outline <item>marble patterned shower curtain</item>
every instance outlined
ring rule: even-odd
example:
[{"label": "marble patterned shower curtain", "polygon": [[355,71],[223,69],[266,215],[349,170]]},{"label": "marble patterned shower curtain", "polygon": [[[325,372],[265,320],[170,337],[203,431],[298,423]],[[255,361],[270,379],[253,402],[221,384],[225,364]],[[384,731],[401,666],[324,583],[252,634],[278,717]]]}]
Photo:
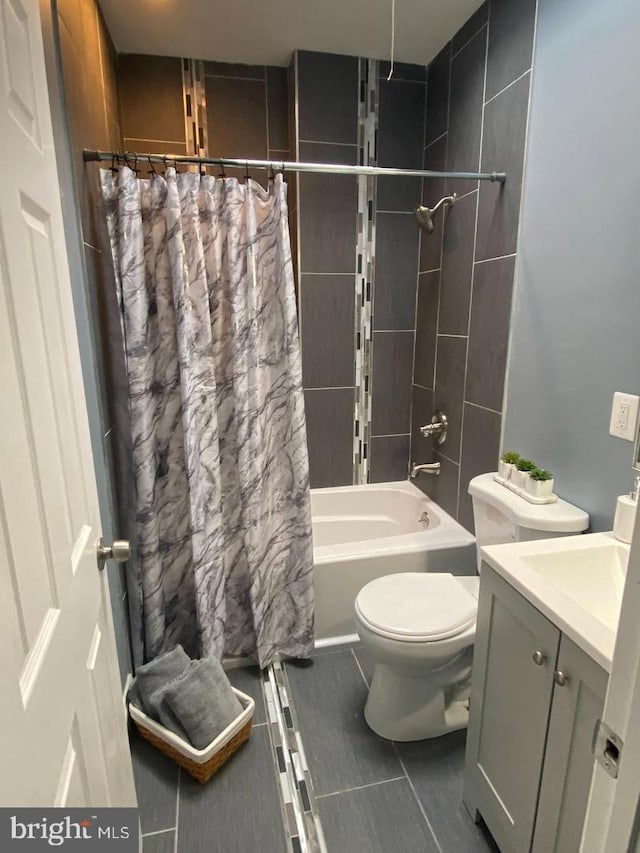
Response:
[{"label": "marble patterned shower curtain", "polygon": [[136,489],[137,567],[129,579],[135,664],[181,642],[191,655],[250,656],[264,668],[277,656],[309,657],[313,640],[312,547],[308,466],[301,372],[285,183],[279,174],[266,191],[256,183],[168,171],[144,181],[126,166],[116,174],[102,170],[102,190],[120,300],[129,384],[129,402]]}]

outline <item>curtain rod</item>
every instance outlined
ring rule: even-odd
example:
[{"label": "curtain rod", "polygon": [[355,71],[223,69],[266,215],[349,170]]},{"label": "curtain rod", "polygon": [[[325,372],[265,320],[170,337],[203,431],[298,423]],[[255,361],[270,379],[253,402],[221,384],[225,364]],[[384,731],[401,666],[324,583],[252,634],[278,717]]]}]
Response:
[{"label": "curtain rod", "polygon": [[507,175],[502,172],[457,172],[403,169],[384,167],[361,166],[290,161],[199,157],[194,155],[179,155],[127,152],[115,152],[83,149],[83,158],[85,162],[111,161],[148,163],[210,165],[226,167],[265,169],[276,171],[323,173],[370,176],[405,176],[431,178],[470,179],[504,183]]}]

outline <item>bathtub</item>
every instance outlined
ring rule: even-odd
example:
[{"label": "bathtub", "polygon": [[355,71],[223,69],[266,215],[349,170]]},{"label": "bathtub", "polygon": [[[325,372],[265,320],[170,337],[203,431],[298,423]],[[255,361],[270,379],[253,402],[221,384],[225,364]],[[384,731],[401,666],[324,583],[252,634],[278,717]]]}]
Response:
[{"label": "bathtub", "polygon": [[406,571],[445,572],[460,575],[476,574],[475,538],[409,481],[319,489],[311,490],[311,499],[314,545],[314,579],[316,618],[316,648],[355,640],[354,602],[358,592],[368,582],[382,575]]}]

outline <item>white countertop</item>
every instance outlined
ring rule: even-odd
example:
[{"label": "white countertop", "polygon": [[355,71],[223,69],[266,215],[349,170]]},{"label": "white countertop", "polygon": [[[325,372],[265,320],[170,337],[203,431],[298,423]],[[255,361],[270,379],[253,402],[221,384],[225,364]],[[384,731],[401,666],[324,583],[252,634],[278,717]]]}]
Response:
[{"label": "white countertop", "polygon": [[605,670],[610,673],[628,559],[629,547],[615,538],[611,532],[606,532],[488,546],[481,549],[482,559],[488,564]]}]

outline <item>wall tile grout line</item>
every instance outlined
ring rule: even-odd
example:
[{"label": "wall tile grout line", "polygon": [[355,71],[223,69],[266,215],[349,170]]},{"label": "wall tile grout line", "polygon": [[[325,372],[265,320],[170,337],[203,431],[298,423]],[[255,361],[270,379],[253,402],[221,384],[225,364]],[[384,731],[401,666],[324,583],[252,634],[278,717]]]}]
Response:
[{"label": "wall tile grout line", "polygon": [[356,386],[335,386],[315,387],[304,387],[304,391],[324,391],[347,390],[354,390]]},{"label": "wall tile grout line", "polygon": [[490,98],[484,102],[484,107],[490,103],[501,95],[531,72],[531,67],[513,80],[502,89]]},{"label": "wall tile grout line", "polygon": [[[527,155],[531,117],[531,106],[533,95],[533,71],[535,64],[539,11],[539,0],[536,0],[534,19],[534,25],[531,49],[531,62],[530,69],[532,77],[529,83],[529,89],[527,103],[527,115],[523,150],[522,154],[523,160],[521,187],[520,210],[522,209],[522,199],[524,191],[527,168]],[[512,353],[511,333],[509,335],[505,368],[505,377],[502,402],[503,411],[506,412],[508,395],[508,379]],[[518,279],[517,270],[518,264],[517,259],[514,263],[514,273],[511,310],[509,321],[509,328],[511,329],[515,313],[516,299],[516,294],[518,286]],[[502,417],[500,426],[499,449],[503,448],[506,417]],[[523,226],[523,217],[519,216],[518,230],[516,237],[516,256],[520,246],[520,237]]]},{"label": "wall tile grout line", "polygon": [[402,437],[406,437],[411,434],[409,432],[405,433],[382,434],[372,434],[370,438],[387,438]]},{"label": "wall tile grout line", "polygon": [[502,415],[502,412],[476,403],[466,399],[464,401],[465,404],[498,415]]},{"label": "wall tile grout line", "polygon": [[457,466],[459,466],[460,462],[453,459],[442,451],[441,449],[437,449],[436,451],[438,455],[446,459],[453,464]]},{"label": "wall tile grout line", "polygon": [[[475,267],[474,262],[476,258],[478,229],[480,192],[478,187],[476,202],[472,256],[467,332],[463,386],[463,401],[460,428],[460,443],[458,477],[456,504],[456,520],[460,515],[460,506],[461,484],[463,465],[464,441],[464,426],[465,416],[464,403],[468,377],[470,342],[469,338],[470,334],[474,289]],[[487,17],[485,39],[485,50],[483,76],[483,87],[478,162],[478,172],[482,164],[484,133],[485,109],[489,48],[489,44],[491,13],[491,2],[489,2]]]},{"label": "wall tile grout line", "polygon": [[488,263],[494,261],[506,259],[516,257],[517,252],[512,252],[514,253],[509,253],[504,255],[496,256],[490,258],[474,260],[474,264]]},{"label": "wall tile grout line", "polygon": [[[186,146],[185,140],[168,140],[151,138],[139,137],[123,137],[123,142],[130,141],[147,142],[163,144],[182,145]],[[172,159],[169,156],[168,159]]]},{"label": "wall tile grout line", "polygon": [[[437,137],[433,140],[424,146],[424,151],[425,151],[443,138],[448,135],[448,129],[447,129]],[[425,130],[425,140],[426,138],[426,128]],[[448,123],[448,118],[447,121]]]},{"label": "wall tile grout line", "polygon": [[486,26],[488,29],[488,20],[482,24],[474,34],[454,53],[452,53],[451,60],[458,56],[479,34]]},{"label": "wall tile grout line", "polygon": [[358,143],[349,143],[337,142],[325,140],[315,140],[299,138],[299,143],[305,143],[325,145],[329,145],[341,147],[354,148],[358,148]]},{"label": "wall tile grout line", "polygon": [[248,76],[244,77],[242,76],[226,75],[222,74],[208,73],[205,70],[204,78],[223,80],[233,80],[247,82],[262,82],[266,78],[253,76],[253,77]]}]

